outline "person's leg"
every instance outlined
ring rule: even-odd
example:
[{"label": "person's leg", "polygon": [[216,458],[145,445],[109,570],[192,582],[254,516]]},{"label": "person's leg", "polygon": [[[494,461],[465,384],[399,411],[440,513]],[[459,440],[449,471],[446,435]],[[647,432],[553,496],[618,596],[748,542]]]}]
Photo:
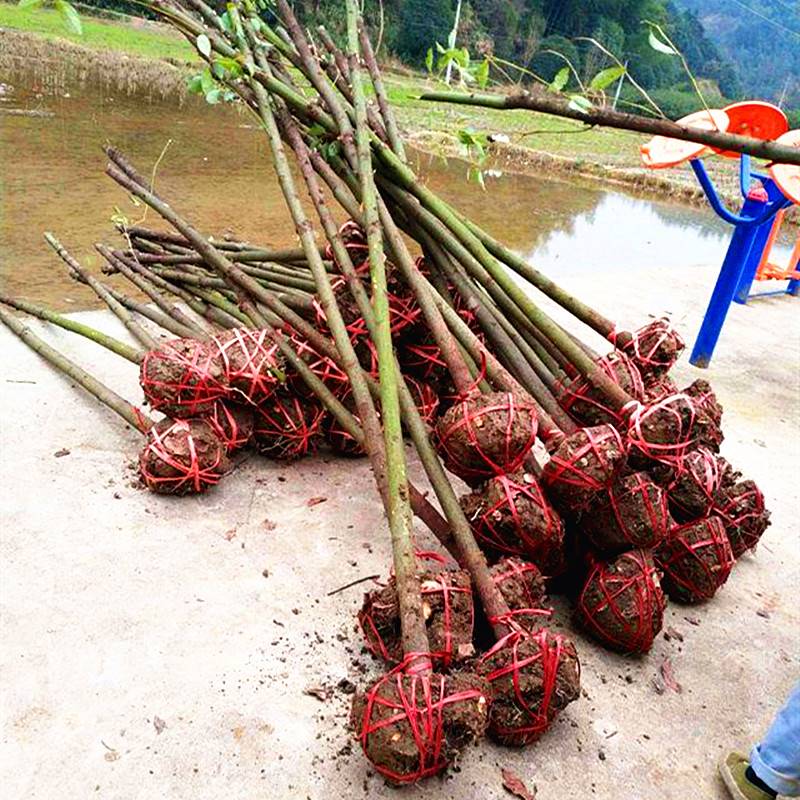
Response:
[{"label": "person's leg", "polygon": [[800,797],[800,682],[794,688],[785,704],[775,717],[763,740],[752,749],[750,756],[751,767],[758,779],[781,795],[789,797]]}]

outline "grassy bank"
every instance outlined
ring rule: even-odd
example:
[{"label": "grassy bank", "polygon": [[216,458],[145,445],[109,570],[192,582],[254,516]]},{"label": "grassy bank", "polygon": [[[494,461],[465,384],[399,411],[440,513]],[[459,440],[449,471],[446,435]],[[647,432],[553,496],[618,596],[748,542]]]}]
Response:
[{"label": "grassy bank", "polygon": [[26,10],[5,2],[0,2],[0,27],[37,34],[48,39],[67,40],[91,49],[111,50],[145,58],[191,61],[196,59],[194,51],[184,39],[167,27],[144,21],[125,23],[88,16],[81,10],[83,36],[67,32],[58,13],[51,9]]}]

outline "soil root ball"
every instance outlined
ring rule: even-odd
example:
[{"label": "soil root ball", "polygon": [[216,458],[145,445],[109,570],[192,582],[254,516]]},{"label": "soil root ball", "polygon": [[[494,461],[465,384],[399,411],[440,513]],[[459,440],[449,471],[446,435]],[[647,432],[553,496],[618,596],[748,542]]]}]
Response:
[{"label": "soil root ball", "polygon": [[225,447],[206,420],[196,419],[174,421],[166,419],[159,422],[148,431],[146,442],[140,454],[139,462],[140,474],[147,488],[157,493],[177,495],[198,494],[219,482],[229,467],[225,452]]},{"label": "soil root ball", "polygon": [[657,462],[680,468],[686,454],[695,443],[694,432],[697,415],[693,398],[680,393],[665,398],[658,402],[647,406],[631,406],[627,433],[628,437],[631,464],[636,468],[645,469]]},{"label": "soil root ball", "polygon": [[487,552],[492,561],[502,555],[521,556],[532,562],[547,576],[559,575],[565,569],[563,548],[564,526],[558,514],[547,499],[535,477],[525,471],[512,474],[497,476],[461,499],[461,504],[479,543]]},{"label": "soil root ball", "polygon": [[679,393],[678,385],[667,375],[663,375],[658,378],[652,378],[648,381],[645,381],[645,391],[643,401],[646,405],[656,403],[671,395]]},{"label": "soil root ball", "polygon": [[686,455],[679,469],[658,465],[651,472],[659,483],[666,487],[671,512],[677,522],[682,523],[698,519],[707,515],[712,508],[721,483],[721,471],[718,457],[706,447],[699,447]]},{"label": "soil root ball", "polygon": [[[339,235],[356,272],[361,275],[369,272],[369,263],[368,258],[369,254],[366,234],[359,224],[352,219],[345,222],[339,229]],[[338,270],[342,272],[340,263],[335,259],[332,246],[328,244],[325,251],[326,259],[333,261]]]},{"label": "soil root ball", "polygon": [[[346,374],[331,358],[319,354],[303,336],[297,332],[293,332],[289,337],[289,343],[310,370],[329,389],[338,397],[346,393],[349,389],[349,380]],[[285,388],[300,396],[315,399],[315,395],[298,372],[292,368],[287,368]]]},{"label": "soil root ball", "polygon": [[534,403],[514,393],[493,392],[486,394],[472,395],[459,400],[440,418],[436,429],[438,448],[447,468],[453,473],[473,485],[492,477],[516,471],[535,443],[538,426],[538,417]]},{"label": "soil root ball", "polygon": [[409,784],[441,772],[456,761],[461,752],[484,734],[487,724],[489,703],[486,682],[470,672],[454,673],[447,676],[435,673],[418,674],[404,671],[405,663],[381,678],[366,692],[354,695],[350,720],[367,758],[378,772],[390,783],[398,785]]},{"label": "soil root ball", "polygon": [[668,319],[663,318],[654,321],[644,326],[633,333],[630,341],[622,345],[617,345],[615,341],[616,337],[609,337],[612,342],[616,346],[632,359],[645,379],[656,378],[667,373],[676,362],[685,348],[685,344],[682,338]]},{"label": "soil root ball", "polygon": [[546,580],[539,568],[533,563],[513,557],[505,557],[489,569],[493,581],[500,591],[509,608],[514,615],[530,610],[537,613],[546,607]]},{"label": "soil root ball", "polygon": [[671,523],[666,493],[645,474],[639,472],[616,478],[610,487],[593,500],[588,510],[581,518],[581,526],[594,547],[601,552],[611,554],[634,548],[648,549],[658,546],[666,536]]},{"label": "soil root ball", "polygon": [[[446,668],[473,656],[474,607],[470,579],[465,571],[443,570],[438,572],[428,571],[419,575],[423,604],[423,617],[425,621],[431,650],[430,654],[436,665]],[[366,594],[358,619],[368,647],[375,656],[393,665],[402,661],[401,622],[395,581],[392,577],[386,587]]]},{"label": "soil root ball", "polygon": [[546,731],[559,712],[580,695],[580,665],[575,647],[568,638],[541,628],[535,632],[515,631],[502,638],[477,662],[476,671],[489,681],[492,702],[489,713],[489,736],[503,745],[523,746],[536,740]]},{"label": "soil root ball", "polygon": [[207,414],[212,410],[214,402],[225,397],[228,391],[222,361],[216,349],[205,343],[190,339],[174,339],[145,354],[140,369],[140,384],[147,401],[152,408],[174,418],[191,418]]},{"label": "soil root ball", "polygon": [[279,460],[293,460],[316,452],[321,435],[321,427],[325,411],[316,399],[298,397],[287,388],[278,388],[266,402],[255,408],[254,445],[261,454]]},{"label": "soil root ball", "polygon": [[697,420],[695,424],[695,437],[698,443],[717,453],[724,439],[721,424],[723,409],[709,383],[703,379],[697,379],[682,392],[694,399],[697,416]]},{"label": "soil root ball", "polygon": [[[331,414],[326,414],[323,419],[321,429],[323,437],[332,450],[339,455],[356,458],[366,456],[366,450],[352,435],[345,430],[336,417]],[[351,412],[360,426],[361,420],[357,412],[352,390],[343,395],[340,399],[345,408]]]},{"label": "soil root ball", "polygon": [[238,404],[228,401],[217,401],[206,419],[215,433],[225,446],[227,454],[233,453],[247,446],[252,440],[255,422],[253,411],[251,407]]},{"label": "soil root ball", "polygon": [[[624,416],[620,411],[613,408],[603,394],[591,384],[587,378],[580,376],[571,381],[564,389],[559,399],[564,409],[581,423],[590,426],[606,424],[619,425],[623,420]],[[618,350],[596,359],[595,364],[602,372],[634,399],[643,401],[645,390],[641,375],[632,360]]]},{"label": "soil root ball", "polygon": [[770,524],[770,512],[766,509],[763,495],[754,481],[748,479],[720,489],[715,499],[714,512],[722,518],[730,541],[734,557],[738,558],[747,551],[755,548],[766,529]]},{"label": "soil root ball", "polygon": [[619,432],[612,425],[604,425],[582,429],[564,438],[543,468],[542,482],[549,497],[561,513],[570,515],[585,510],[593,497],[608,486],[624,465],[627,455],[626,447]]},{"label": "soil root ball", "polygon": [[270,396],[284,376],[282,368],[283,362],[276,345],[270,339],[267,331],[242,328],[226,331],[213,339],[213,345],[218,350],[223,367],[225,383],[242,399],[253,404],[259,404]]},{"label": "soil root ball", "polygon": [[434,386],[437,390],[447,383],[447,379],[449,374],[446,362],[443,357],[440,349],[428,336],[420,341],[405,340],[400,342],[397,348],[397,353],[403,374],[413,376]]},{"label": "soil root ball", "polygon": [[696,603],[711,599],[719,588],[726,582],[735,561],[723,521],[720,517],[714,515],[701,520],[674,527],[664,542],[656,551],[656,563],[663,572],[663,586],[670,598],[684,603]]},{"label": "soil root ball", "polygon": [[576,619],[591,635],[608,648],[623,653],[645,653],[649,651],[657,634],[661,630],[666,600],[651,553],[643,550],[635,550],[624,553],[611,561],[595,563],[588,576],[576,606]]}]

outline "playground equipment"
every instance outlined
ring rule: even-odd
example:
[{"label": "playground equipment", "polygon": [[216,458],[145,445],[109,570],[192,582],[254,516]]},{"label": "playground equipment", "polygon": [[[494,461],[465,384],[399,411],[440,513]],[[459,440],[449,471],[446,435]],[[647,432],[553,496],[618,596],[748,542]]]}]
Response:
[{"label": "playground equipment", "polygon": [[[745,303],[753,296],[784,294],[797,295],[800,284],[798,261],[800,254],[800,235],[787,269],[782,269],[768,261],[787,208],[796,203],[800,204],[800,167],[782,164],[770,166],[769,175],[753,171],[750,156],[725,151],[712,151],[724,157],[739,159],[739,182],[744,204],[737,214],[729,210],[722,201],[701,159],[712,152],[711,148],[663,137],[656,137],[641,147],[642,162],[651,169],[668,168],[688,160],[715,214],[735,228],[690,358],[690,363],[703,368],[709,365],[731,302]],[[709,109],[692,114],[679,120],[680,124],[779,141],[784,144],[800,147],[800,131],[788,131],[788,123],[782,111],[769,103],[755,101],[732,104],[724,109]],[[750,295],[753,280],[789,280],[787,289]]]}]

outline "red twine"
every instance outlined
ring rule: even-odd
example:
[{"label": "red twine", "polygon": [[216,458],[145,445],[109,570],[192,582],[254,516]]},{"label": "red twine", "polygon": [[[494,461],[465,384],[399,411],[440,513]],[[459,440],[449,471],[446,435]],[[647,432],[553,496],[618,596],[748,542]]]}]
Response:
[{"label": "red twine", "polygon": [[692,398],[685,394],[679,393],[665,398],[646,407],[638,403],[626,405],[629,415],[627,435],[632,456],[647,460],[660,462],[681,469],[685,455],[695,442],[693,437],[697,414]]},{"label": "red twine", "polygon": [[277,387],[283,375],[279,367],[278,346],[270,340],[268,331],[240,328],[227,331],[212,339],[218,350],[223,364],[225,382],[251,404],[257,404],[267,399]]},{"label": "red twine", "polygon": [[599,641],[611,649],[625,653],[644,653],[649,651],[657,634],[661,629],[666,601],[651,554],[643,550],[635,550],[624,553],[612,562],[595,562],[577,602],[576,614],[582,625]]},{"label": "red twine", "polygon": [[249,408],[237,407],[232,407],[224,401],[217,401],[209,415],[205,418],[217,436],[224,445],[228,454],[246,447],[252,439],[254,426],[253,413]]},{"label": "red twine", "polygon": [[150,428],[139,460],[140,474],[146,485],[151,491],[166,494],[179,494],[200,493],[219,482],[227,468],[223,445],[216,437],[208,423],[202,420],[163,420]]},{"label": "red twine", "polygon": [[[340,396],[349,389],[349,380],[346,374],[331,358],[319,354],[317,350],[298,332],[290,330],[289,342],[296,353],[305,362],[307,367],[336,395]],[[295,393],[314,400],[315,396],[298,373],[293,370],[289,375],[288,382]]]},{"label": "red twine", "polygon": [[[339,235],[357,274],[362,274],[369,271],[369,252],[366,234],[359,224],[352,220],[347,220],[339,229]],[[335,257],[332,246],[328,244],[325,250],[325,258],[333,261],[341,273],[341,266]]]},{"label": "red twine", "polygon": [[693,603],[711,599],[727,579],[735,561],[731,547],[722,519],[716,515],[701,520],[674,527],[663,544],[656,550],[656,562],[664,573],[663,584],[671,598],[684,602]]},{"label": "red twine", "polygon": [[299,397],[284,390],[277,390],[266,402],[255,409],[254,439],[257,449],[263,454],[276,459],[293,460],[315,452],[325,411],[316,400]]},{"label": "red twine", "polygon": [[662,318],[649,323],[630,335],[632,339],[622,344],[617,344],[621,333],[615,330],[607,337],[612,344],[633,359],[643,376],[664,374],[673,366],[686,346],[683,340],[668,318]]}]

